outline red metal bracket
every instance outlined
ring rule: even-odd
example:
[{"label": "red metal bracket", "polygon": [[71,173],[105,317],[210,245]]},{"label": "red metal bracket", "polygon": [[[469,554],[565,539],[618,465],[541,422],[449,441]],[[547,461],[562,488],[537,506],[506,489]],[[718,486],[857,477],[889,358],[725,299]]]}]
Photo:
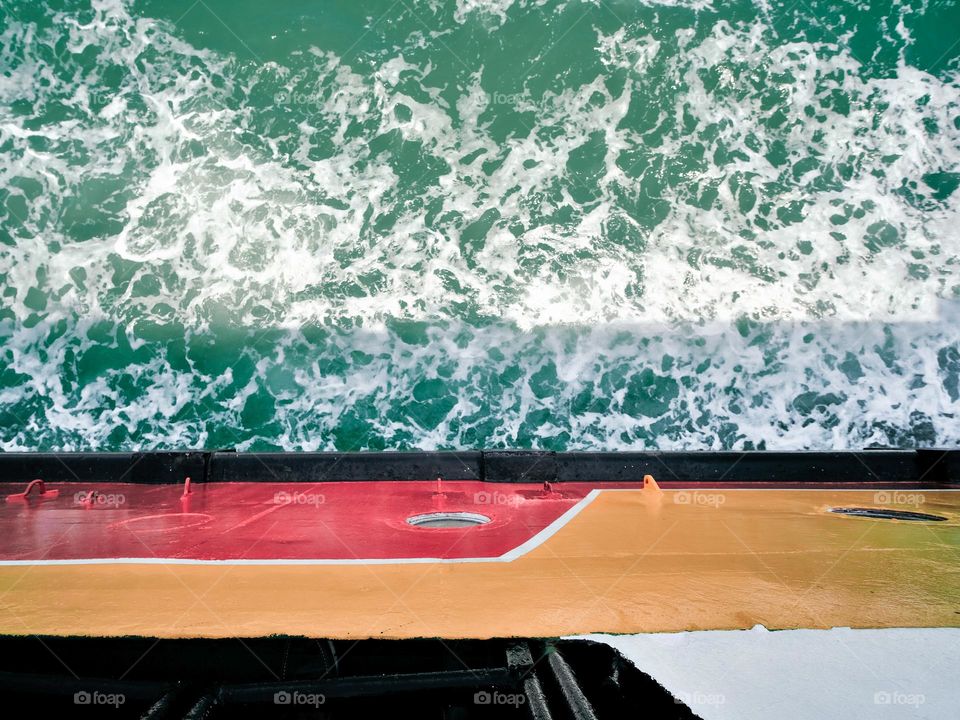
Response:
[{"label": "red metal bracket", "polygon": [[47,490],[43,479],[33,479],[27,486],[24,492],[12,494],[6,496],[6,502],[10,503],[15,502],[26,502],[33,499],[40,500],[47,500],[59,497],[59,490],[55,489]]}]

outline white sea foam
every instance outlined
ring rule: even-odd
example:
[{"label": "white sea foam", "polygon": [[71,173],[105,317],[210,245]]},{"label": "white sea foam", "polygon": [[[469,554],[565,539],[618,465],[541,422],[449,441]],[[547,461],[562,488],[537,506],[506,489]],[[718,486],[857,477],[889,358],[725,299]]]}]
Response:
[{"label": "white sea foam", "polygon": [[[931,75],[900,61],[893,77],[874,76],[837,43],[772,43],[766,20],[736,26],[717,20],[706,35],[681,31],[675,40],[625,29],[596,33],[596,61],[610,73],[624,73],[619,87],[599,76],[578,86],[536,90],[528,83],[508,101],[523,129],[496,140],[493,124],[501,99],[484,86],[483,67],[465,76],[455,98],[428,79],[435,66],[423,56],[424,38],[386,54],[370,74],[322,48],[258,67],[188,44],[170,24],[135,16],[123,0],[98,0],[88,23],[61,12],[49,28],[11,21],[0,39],[0,64],[11,72],[0,84],[0,144],[11,147],[0,167],[0,185],[11,192],[7,222],[20,226],[15,247],[0,246],[1,287],[18,290],[4,301],[17,319],[3,330],[7,365],[27,379],[1,391],[0,402],[29,416],[3,448],[28,448],[41,436],[65,448],[106,446],[118,425],[142,446],[204,445],[214,425],[240,427],[247,402],[265,387],[274,398],[279,435],[238,441],[243,448],[264,440],[286,448],[329,449],[334,427],[361,404],[386,446],[446,447],[535,444],[565,432],[569,447],[860,447],[930,419],[937,443],[960,441],[949,364],[937,353],[960,342],[943,302],[958,295],[958,202],[931,202],[923,176],[960,170],[960,90],[955,74]],[[238,388],[229,369],[212,374],[170,359],[141,337],[148,321],[193,342],[231,326],[252,329],[247,354],[258,370]],[[440,378],[453,389],[445,417],[426,421],[401,411],[422,381]],[[64,378],[94,346],[147,354],[84,382]],[[25,98],[39,115],[56,100],[67,108],[62,118],[27,126],[7,108]],[[426,345],[406,344],[391,327],[396,319],[434,322]],[[486,11],[504,26],[514,4],[457,3],[457,23]],[[669,83],[686,88],[638,127],[637,114]],[[626,397],[653,380],[664,405],[638,408]],[[580,177],[569,170],[584,147],[594,147],[598,170]],[[299,330],[313,324],[335,329],[327,344],[313,349]],[[98,98],[111,61],[127,68],[120,88]],[[47,296],[42,320],[33,327],[30,287]],[[332,371],[326,365],[355,351],[373,359]],[[285,328],[283,339],[257,347],[259,328]],[[653,224],[636,209],[660,200],[665,216]],[[674,163],[699,146],[703,162],[679,170]],[[393,161],[405,151],[422,163],[415,172]],[[95,52],[102,61],[90,69],[73,56]],[[541,391],[538,372],[556,372],[557,382]],[[857,359],[857,373],[839,367],[849,351]],[[112,228],[84,237],[85,221]],[[779,142],[784,162],[775,165],[768,157]],[[488,217],[486,234],[470,226]]]}]

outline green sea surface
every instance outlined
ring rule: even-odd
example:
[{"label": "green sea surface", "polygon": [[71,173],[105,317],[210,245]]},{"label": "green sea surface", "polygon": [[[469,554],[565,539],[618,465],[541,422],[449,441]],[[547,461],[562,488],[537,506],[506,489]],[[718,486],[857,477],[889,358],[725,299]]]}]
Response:
[{"label": "green sea surface", "polygon": [[572,449],[781,449],[950,446],[960,442],[960,9],[955,1],[793,2],[582,0],[283,1],[217,0],[1,0],[0,5],[0,450],[214,448],[312,450],[517,448]]}]

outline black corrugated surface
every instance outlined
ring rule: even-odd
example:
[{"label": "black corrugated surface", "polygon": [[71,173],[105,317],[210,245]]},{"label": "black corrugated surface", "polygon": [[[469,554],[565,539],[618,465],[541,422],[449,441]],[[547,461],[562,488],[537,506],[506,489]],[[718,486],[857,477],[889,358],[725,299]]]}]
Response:
[{"label": "black corrugated surface", "polygon": [[188,476],[195,480],[203,479],[211,454],[200,451],[131,453],[0,453],[0,482],[27,482],[36,478],[51,482],[123,482],[146,483],[180,483]]},{"label": "black corrugated surface", "polygon": [[436,452],[360,452],[356,453],[215,453],[211,465],[210,481],[256,481],[311,482],[342,480],[372,481],[377,480],[421,480],[441,477],[451,480],[480,480],[482,473],[481,452],[446,453]]},{"label": "black corrugated surface", "polygon": [[449,479],[497,482],[638,482],[648,473],[662,481],[708,482],[823,483],[923,483],[928,485],[960,483],[960,450],[926,449],[922,450],[870,450],[858,452],[586,452],[507,451],[308,453],[163,452],[151,453],[0,453],[0,482],[25,482],[37,478],[52,482],[103,482],[180,483],[187,475],[197,482],[250,481],[255,482],[297,482]]}]

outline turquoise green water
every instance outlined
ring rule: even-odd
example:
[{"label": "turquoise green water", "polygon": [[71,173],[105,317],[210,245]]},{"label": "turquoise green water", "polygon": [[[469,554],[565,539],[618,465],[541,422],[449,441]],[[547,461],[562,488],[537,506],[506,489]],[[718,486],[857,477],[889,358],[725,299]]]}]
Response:
[{"label": "turquoise green water", "polygon": [[799,3],[473,0],[413,2],[96,1],[2,0],[0,21],[0,449],[224,448],[318,450],[508,447],[563,449],[779,449],[951,445],[960,441],[960,191],[960,10],[954,2]]}]

